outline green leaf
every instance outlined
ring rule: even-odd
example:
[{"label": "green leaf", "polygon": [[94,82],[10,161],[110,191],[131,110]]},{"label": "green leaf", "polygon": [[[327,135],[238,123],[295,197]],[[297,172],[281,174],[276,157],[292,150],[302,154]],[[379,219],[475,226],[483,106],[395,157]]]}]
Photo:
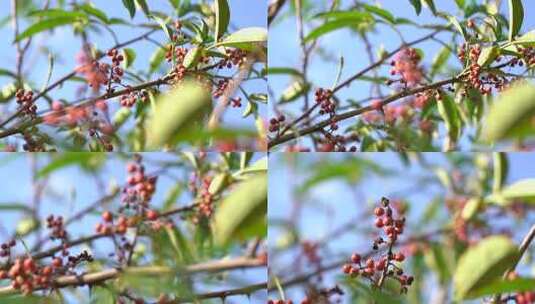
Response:
[{"label": "green leaf", "polygon": [[276,75],[280,74],[284,75],[285,74],[294,76],[302,78],[302,76],[301,72],[296,69],[292,68],[280,67],[270,67],[265,70],[265,74],[270,75]]},{"label": "green leaf", "polygon": [[228,244],[233,239],[244,240],[254,236],[262,237],[266,235],[267,231],[266,213],[267,209],[267,174],[258,174],[236,185],[236,187],[221,203],[216,211],[214,219],[214,230],[216,242],[222,245]]},{"label": "green leaf", "polygon": [[329,21],[311,31],[305,38],[304,41],[307,42],[318,39],[320,37],[326,34],[339,29],[347,27],[356,27],[360,21],[366,20],[359,14],[355,14],[353,18],[342,18]]},{"label": "green leaf", "polygon": [[184,67],[188,69],[192,68],[196,66],[203,53],[203,48],[199,46],[200,47],[194,47],[189,50],[188,51],[184,59],[184,64],[183,62]]},{"label": "green leaf", "polygon": [[211,194],[218,194],[228,185],[229,179],[229,175],[225,172],[216,175],[211,182],[207,191]]},{"label": "green leaf", "polygon": [[430,9],[434,15],[437,15],[437,12],[436,7],[434,3],[434,0],[423,0],[423,1]]},{"label": "green leaf", "polygon": [[214,41],[217,42],[223,36],[227,29],[229,24],[230,18],[230,11],[229,6],[227,0],[216,0],[214,5],[215,9],[216,22],[215,27],[215,37]]},{"label": "green leaf", "polygon": [[174,249],[176,254],[176,258],[182,263],[192,263],[194,260],[192,252],[188,242],[178,227],[165,227],[165,230],[170,242]]},{"label": "green leaf", "polygon": [[223,46],[240,48],[246,50],[253,50],[257,48],[261,44],[266,44],[268,35],[266,28],[256,27],[250,27],[248,28],[241,29],[231,34],[224,39],[220,42],[215,45],[219,46]]},{"label": "green leaf", "polygon": [[150,17],[157,21],[160,26],[166,35],[169,41],[173,40],[172,39],[172,31],[167,24],[169,20],[165,20],[157,16],[152,16]]},{"label": "green leaf", "polygon": [[425,261],[429,267],[437,272],[439,281],[441,284],[445,284],[450,281],[452,275],[451,271],[452,265],[452,261],[448,258],[451,253],[447,248],[440,244],[436,243],[431,243],[429,247],[430,250],[426,250],[424,258]]},{"label": "green leaf", "polygon": [[433,77],[439,72],[443,69],[444,66],[447,62],[451,54],[450,48],[448,47],[443,47],[439,53],[438,53],[434,59],[431,69],[431,77]]},{"label": "green leaf", "polygon": [[465,27],[461,26],[461,25],[455,16],[448,15],[448,19],[457,30],[462,36],[465,41],[467,40],[468,35]]},{"label": "green leaf", "polygon": [[134,0],[122,0],[124,6],[128,11],[130,15],[131,18],[135,17],[136,9],[135,5]]},{"label": "green leaf", "polygon": [[287,103],[293,101],[307,93],[310,87],[308,84],[303,84],[302,81],[295,81],[287,87],[282,93],[279,103],[284,104],[282,103]]},{"label": "green leaf", "polygon": [[517,200],[519,200],[531,203],[535,203],[535,179],[523,179],[510,185],[506,186],[499,192],[493,194],[486,199],[489,201],[494,201],[503,204]]},{"label": "green leaf", "polygon": [[28,17],[37,17],[49,19],[53,18],[62,17],[70,17],[83,19],[87,19],[87,15],[85,13],[81,12],[67,11],[60,9],[46,9],[48,10],[44,10],[34,11],[28,14]]},{"label": "green leaf", "polygon": [[148,133],[149,146],[153,148],[157,148],[169,143],[178,135],[182,133],[187,133],[193,128],[198,128],[202,127],[202,120],[211,104],[211,100],[209,92],[198,83],[191,81],[186,81],[172,91],[159,97],[153,115],[149,124]]},{"label": "green leaf", "polygon": [[391,24],[395,24],[396,20],[394,16],[388,11],[378,7],[365,4],[364,3],[364,8],[369,12],[385,20],[389,23]]},{"label": "green leaf", "polygon": [[104,12],[97,8],[87,3],[84,4],[79,6],[80,10],[81,9],[88,14],[95,16],[97,18],[106,24],[110,23],[109,22],[109,20],[107,16]]},{"label": "green leaf", "polygon": [[140,7],[146,16],[148,16],[150,15],[150,11],[148,6],[146,0],[135,0],[135,4],[136,3],[138,7]]},{"label": "green leaf", "polygon": [[455,0],[456,3],[459,8],[464,10],[465,6],[466,5],[465,0]]},{"label": "green leaf", "polygon": [[25,236],[38,229],[39,227],[39,223],[36,219],[32,218],[22,218],[24,219],[18,221],[17,223],[16,230],[17,235],[21,237]]},{"label": "green leaf", "polygon": [[90,304],[111,303],[115,303],[115,296],[114,292],[107,287],[103,287],[96,285],[97,286],[93,286],[90,290]]},{"label": "green leaf", "polygon": [[532,135],[535,129],[532,122],[533,117],[535,114],[535,88],[532,84],[525,83],[509,88],[504,92],[491,104],[489,112],[484,122],[481,137],[483,141],[491,142],[508,138],[520,138]]},{"label": "green leaf", "polygon": [[482,199],[478,197],[474,197],[469,199],[463,208],[461,213],[461,217],[465,220],[468,221],[474,218],[483,203]]},{"label": "green leaf", "polygon": [[21,203],[0,203],[0,210],[3,211],[19,211],[31,213],[32,209],[29,207]]},{"label": "green leaf", "polygon": [[496,193],[500,191],[505,182],[507,178],[509,165],[508,166],[508,161],[507,154],[502,152],[493,152],[493,172],[494,170],[493,179],[493,192]]},{"label": "green leaf", "polygon": [[457,106],[453,100],[448,94],[442,93],[442,100],[437,100],[437,107],[440,115],[445,122],[445,126],[449,137],[452,142],[456,142],[460,136],[461,126],[461,121],[459,111]]},{"label": "green leaf", "polygon": [[524,17],[524,9],[521,0],[508,0],[509,8],[509,41],[513,41],[515,36],[518,34],[522,26],[523,21]]},{"label": "green leaf", "polygon": [[163,48],[158,48],[151,56],[150,60],[149,61],[149,69],[150,73],[152,73],[156,71],[161,64],[165,58],[165,56],[166,50]]},{"label": "green leaf", "polygon": [[523,278],[519,277],[512,280],[499,280],[477,289],[470,294],[475,298],[478,298],[497,294],[516,293],[533,291],[535,284],[535,279],[531,278]]},{"label": "green leaf", "polygon": [[84,168],[89,169],[99,166],[106,157],[106,153],[82,152],[65,152],[67,153],[58,154],[52,161],[42,168],[37,172],[37,177],[40,178],[44,177],[60,169],[62,169],[68,166],[79,165]]},{"label": "green leaf", "polygon": [[419,0],[410,0],[410,2],[414,8],[417,15],[420,15],[422,8],[421,1]]},{"label": "green leaf", "polygon": [[467,249],[460,258],[454,274],[454,291],[455,299],[460,300],[473,297],[472,292],[489,284],[501,277],[508,268],[516,262],[519,254],[517,247],[507,237],[501,236],[490,236],[482,240],[474,246]]},{"label": "green leaf", "polygon": [[500,49],[496,46],[492,46],[488,47],[484,47],[478,59],[478,64],[483,68],[488,66],[493,62],[494,62],[496,58],[500,55]]},{"label": "green leaf", "polygon": [[19,41],[32,36],[38,33],[55,28],[60,26],[74,23],[80,20],[78,17],[67,16],[63,17],[57,17],[43,20],[36,23],[31,26],[22,33],[16,37],[15,42]]},{"label": "green leaf", "polygon": [[335,179],[340,179],[351,184],[354,184],[361,180],[364,174],[375,174],[382,175],[387,171],[375,163],[365,159],[359,158],[355,158],[353,159],[344,161],[315,164],[313,167],[312,174],[300,186],[296,192],[301,194],[321,183]]},{"label": "green leaf", "polygon": [[136,54],[133,48],[124,48],[122,51],[123,56],[125,60],[124,59],[123,64],[124,68],[128,68],[132,65],[136,58]]},{"label": "green leaf", "polygon": [[257,161],[253,164],[237,172],[235,175],[242,175],[260,173],[266,173],[268,169],[268,159],[267,157],[263,157]]}]

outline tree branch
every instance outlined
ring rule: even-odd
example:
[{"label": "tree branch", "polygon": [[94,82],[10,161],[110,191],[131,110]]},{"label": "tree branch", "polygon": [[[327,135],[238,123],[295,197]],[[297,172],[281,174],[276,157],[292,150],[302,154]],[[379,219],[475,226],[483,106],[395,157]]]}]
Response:
[{"label": "tree branch", "polygon": [[[138,267],[131,267],[123,269],[117,268],[108,269],[96,272],[79,275],[68,275],[59,277],[53,280],[52,287],[59,288],[71,286],[90,285],[101,283],[108,280],[117,278],[122,274],[138,274],[153,275],[157,276],[173,274],[188,275],[207,272],[220,272],[229,270],[253,268],[265,266],[264,262],[260,259],[255,259],[241,257],[228,260],[218,260],[189,265],[182,268],[172,269],[174,268],[156,266]],[[0,295],[5,295],[18,293],[19,291],[10,286],[0,288]],[[33,290],[39,290],[43,288],[37,287]]]}]

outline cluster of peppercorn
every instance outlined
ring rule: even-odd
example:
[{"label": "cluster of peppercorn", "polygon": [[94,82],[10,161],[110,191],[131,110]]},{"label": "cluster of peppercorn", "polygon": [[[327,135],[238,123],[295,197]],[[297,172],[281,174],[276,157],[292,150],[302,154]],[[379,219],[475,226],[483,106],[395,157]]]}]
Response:
[{"label": "cluster of peppercorn", "polygon": [[[336,105],[332,99],[333,93],[332,91],[328,89],[318,88],[315,92],[315,99],[316,103],[320,104],[321,109],[319,110],[319,114],[321,115],[328,114],[331,116],[335,116]],[[332,123],[331,128],[334,130],[338,129],[337,128],[336,124]]]},{"label": "cluster of peppercorn", "polygon": [[214,91],[212,95],[216,98],[218,98],[224,95],[229,85],[230,81],[227,79],[221,79],[223,80],[219,80],[215,87]]},{"label": "cluster of peppercorn", "polygon": [[140,100],[144,103],[148,101],[149,96],[148,91],[144,90],[140,90],[142,91],[133,91],[126,95],[122,95],[120,98],[120,102],[121,106],[126,107],[133,107],[136,103],[137,100]]},{"label": "cluster of peppercorn", "polygon": [[[93,257],[86,251],[76,256],[69,256],[67,251],[63,249],[63,256],[68,256],[68,262],[65,266],[62,257],[53,257],[49,265],[37,264],[33,257],[29,256],[23,257],[18,257],[14,259],[13,263],[7,265],[6,269],[0,269],[0,280],[10,279],[12,288],[20,291],[23,295],[28,295],[37,289],[42,289],[53,288],[53,279],[58,276],[70,273],[74,273],[74,268],[80,263],[84,261],[93,262]],[[53,235],[57,235],[64,236],[65,234],[62,228],[62,221],[56,218],[48,221],[53,227]],[[2,249],[1,253],[2,257],[11,257],[11,248],[15,247],[16,243],[13,239],[12,241],[1,245]]]},{"label": "cluster of peppercorn", "polygon": [[112,61],[112,67],[109,71],[108,93],[112,92],[111,89],[111,83],[113,82],[117,83],[121,83],[121,79],[124,74],[124,73],[123,69],[119,66],[124,59],[124,57],[121,53],[120,55],[117,49],[112,49],[107,52],[108,57],[110,57]]},{"label": "cluster of peppercorn", "polygon": [[239,49],[235,48],[237,49],[225,49],[225,58],[222,59],[218,64],[218,68],[231,68],[234,66],[239,66],[243,65],[246,61],[247,57],[247,55],[246,51]]},{"label": "cluster of peppercorn", "polygon": [[190,176],[189,185],[190,189],[194,194],[197,198],[199,202],[198,208],[198,212],[193,218],[193,222],[197,223],[203,219],[210,218],[213,213],[214,209],[214,194],[210,192],[210,186],[212,182],[212,177],[207,175],[203,176],[194,173]]},{"label": "cluster of peppercorn", "polygon": [[282,114],[281,114],[276,118],[271,118],[270,120],[269,131],[272,132],[278,132],[284,125],[285,119],[286,119],[284,115]]},{"label": "cluster of peppercorn", "polygon": [[401,293],[406,293],[409,287],[415,279],[411,276],[406,276],[399,264],[405,260],[404,254],[400,252],[394,253],[393,248],[399,236],[403,233],[405,222],[405,217],[396,218],[390,204],[389,199],[383,198],[381,202],[382,206],[375,208],[374,213],[376,217],[374,225],[378,228],[382,229],[387,238],[387,241],[380,236],[373,241],[373,250],[378,252],[381,248],[386,251],[379,255],[377,259],[370,257],[363,261],[363,257],[359,253],[354,253],[351,257],[351,263],[343,265],[343,272],[352,277],[356,277],[360,275],[370,280],[375,287],[381,288],[384,281],[387,277],[395,279],[401,284]]},{"label": "cluster of peppercorn", "polygon": [[32,90],[26,91],[23,89],[19,89],[15,94],[16,100],[19,105],[19,110],[22,114],[27,115],[32,118],[36,118],[37,105],[35,105],[33,98],[33,94]]},{"label": "cluster of peppercorn", "polygon": [[393,76],[398,75],[401,77],[398,81],[402,83],[405,86],[409,87],[413,87],[417,85],[422,81],[423,77],[423,73],[421,68],[419,65],[422,58],[414,48],[404,48],[395,55],[393,60],[390,63],[392,67],[389,73]]},{"label": "cluster of peppercorn", "polygon": [[318,145],[317,150],[320,152],[357,152],[357,146],[351,146],[348,150],[347,145],[348,143],[358,141],[359,139],[358,135],[354,134],[350,135],[346,137],[341,135],[337,135],[330,133],[326,131],[323,131],[324,138],[318,139]]}]

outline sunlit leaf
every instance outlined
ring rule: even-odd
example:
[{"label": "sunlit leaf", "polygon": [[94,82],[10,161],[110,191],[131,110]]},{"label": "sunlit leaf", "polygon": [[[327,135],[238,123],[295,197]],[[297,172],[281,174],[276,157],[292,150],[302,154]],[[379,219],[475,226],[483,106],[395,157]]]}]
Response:
[{"label": "sunlit leaf", "polygon": [[214,41],[217,42],[219,38],[223,36],[226,31],[229,24],[230,18],[230,11],[229,6],[227,0],[216,0],[214,5],[215,9],[216,20],[215,33],[215,37]]},{"label": "sunlit leaf", "polygon": [[24,32],[20,34],[16,37],[15,41],[19,41],[26,38],[30,37],[38,33],[55,28],[61,26],[74,23],[80,20],[78,17],[66,16],[62,17],[57,17],[43,20],[38,22],[27,28]]},{"label": "sunlit leaf", "polygon": [[508,138],[520,138],[533,135],[535,128],[533,124],[533,117],[535,114],[535,87],[528,83],[514,86],[508,89],[504,92],[492,103],[488,114],[484,121],[481,136],[482,140],[491,142]]},{"label": "sunlit leaf", "polygon": [[454,274],[454,295],[457,300],[471,298],[470,293],[491,283],[502,276],[506,269],[513,265],[518,257],[518,249],[509,239],[503,236],[491,236],[485,238],[473,247],[469,247],[460,258]]},{"label": "sunlit leaf", "polygon": [[264,236],[267,232],[266,212],[267,210],[267,174],[258,174],[238,184],[228,196],[224,198],[216,212],[214,220],[214,230],[216,242],[223,245],[231,241],[232,239],[243,240],[253,236]]},{"label": "sunlit leaf", "polygon": [[136,9],[135,5],[134,0],[122,0],[124,6],[128,11],[130,15],[131,18],[135,17]]},{"label": "sunlit leaf", "polygon": [[203,86],[196,82],[190,81],[185,81],[172,91],[159,97],[152,117],[148,129],[148,134],[149,146],[153,148],[157,148],[172,142],[175,138],[183,133],[187,133],[192,129],[203,127],[202,119],[207,113],[211,104],[211,100],[210,95]]},{"label": "sunlit leaf", "polygon": [[513,41],[515,36],[518,34],[522,26],[523,21],[524,17],[524,9],[521,0],[508,0],[509,8],[509,41]]}]

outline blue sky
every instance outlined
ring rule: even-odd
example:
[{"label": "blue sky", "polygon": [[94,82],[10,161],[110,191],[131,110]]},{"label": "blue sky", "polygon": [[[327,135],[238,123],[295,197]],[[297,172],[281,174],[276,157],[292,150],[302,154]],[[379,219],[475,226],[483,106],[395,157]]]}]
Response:
[{"label": "blue sky", "polygon": [[[322,55],[313,55],[310,62],[308,76],[314,87],[330,88],[333,84],[337,74],[339,58],[344,56],[344,69],[341,77],[341,81],[346,79],[370,64],[368,58],[363,41],[346,28],[335,31],[321,37],[318,43],[323,48]],[[300,69],[301,63],[301,52],[298,43],[295,21],[293,17],[276,20],[269,29],[269,67],[292,67]],[[443,20],[433,16],[430,10],[424,7],[421,13],[418,17],[408,0],[399,0],[393,1],[380,0],[365,2],[370,3],[377,3],[396,17],[404,17],[421,24],[445,24]],[[378,50],[382,47],[389,52],[400,46],[400,37],[391,29],[383,24],[377,26],[377,32],[369,36],[370,43],[374,48],[373,52],[376,59]],[[353,99],[357,100],[369,97],[370,83],[362,81],[356,81],[348,88],[344,88],[337,93],[341,100]],[[269,79],[269,85],[277,100],[292,81],[290,76],[282,75],[271,75]],[[429,68],[435,56],[442,47],[438,42],[428,41],[414,46],[422,49],[425,54],[423,60],[425,68]],[[525,16],[521,34],[535,28],[535,19],[529,17],[535,16],[535,1],[523,1]],[[413,26],[404,25],[397,27],[406,41],[416,40],[432,31],[426,30],[421,30]],[[436,0],[435,3],[438,10],[447,12],[461,18],[454,0]],[[289,105],[285,105],[280,108],[287,110],[297,116],[301,111],[303,103],[300,99]],[[317,0],[310,0],[315,9],[311,15],[324,11],[325,1]],[[305,34],[321,24],[311,22],[305,29]],[[450,34],[442,34],[437,37],[446,42],[450,41]],[[507,16],[507,1],[502,1],[501,10]],[[351,1],[341,0],[342,8],[346,8]],[[388,68],[383,68],[380,76],[388,76]],[[286,16],[291,14],[287,7],[280,14]],[[269,107],[269,116],[273,116],[273,106]],[[340,130],[344,130],[348,123],[341,124]],[[451,64],[455,63],[453,56],[449,58]],[[383,95],[389,92],[383,89]],[[305,139],[302,143],[310,143]],[[477,0],[477,4],[484,1]],[[348,122],[355,122],[349,118]],[[441,130],[443,136],[445,131]],[[456,68],[460,68],[457,63]]]},{"label": "blue sky", "polygon": [[[354,156],[369,159],[386,168],[392,169],[399,173],[382,178],[365,173],[361,183],[348,184],[339,180],[334,180],[320,184],[302,198],[301,203],[305,206],[295,222],[304,240],[320,240],[342,224],[354,221],[354,232],[345,234],[329,242],[331,244],[323,250],[324,265],[348,257],[354,252],[367,252],[371,245],[370,240],[361,236],[374,225],[371,220],[356,220],[379,201],[381,197],[404,199],[410,203],[410,211],[408,219],[409,234],[414,235],[428,232],[449,220],[442,217],[442,222],[435,222],[423,227],[417,222],[424,210],[437,195],[443,197],[444,191],[437,186],[419,185],[416,179],[422,175],[433,176],[433,173],[419,166],[405,167],[396,153],[365,153]],[[270,225],[268,233],[270,250],[284,241],[283,230],[274,225],[277,219],[289,219],[293,204],[292,191],[314,172],[313,168],[318,161],[339,160],[353,157],[339,153],[304,153],[291,155],[287,153],[272,153],[269,162],[269,206],[268,217]],[[510,169],[507,184],[526,178],[535,178],[535,170],[532,165],[535,160],[535,155],[531,153],[509,153]],[[270,260],[270,267],[276,273],[292,277],[296,274],[292,271],[284,271],[285,267],[291,267],[295,250],[275,260]],[[535,216],[532,214],[514,224],[517,243],[525,235],[531,224],[535,223]],[[437,165],[446,164],[443,153],[423,153],[428,163]],[[302,299],[303,288],[286,289],[287,298],[295,300]],[[332,287],[337,271],[331,271],[325,278],[324,287]],[[510,229],[512,224],[510,218],[502,223],[494,223],[498,225],[502,224]],[[433,290],[433,281],[425,283],[429,290]],[[302,272],[307,273],[311,268],[304,267]],[[271,298],[279,297],[275,291]],[[297,168],[293,168],[292,161],[284,161],[291,159]],[[531,272],[523,267],[522,272]]]},{"label": "blue sky", "polygon": [[[74,36],[69,26],[57,28],[52,34],[42,33],[32,42],[32,46],[26,56],[26,62],[24,70],[29,81],[38,91],[45,81],[48,68],[47,51],[55,55],[55,66],[51,79],[51,83],[73,70],[76,65],[75,56],[81,48],[81,38]],[[231,16],[230,32],[247,27],[265,27],[267,23],[266,5],[260,5],[253,1],[230,0]],[[0,37],[4,37],[4,47],[0,48],[0,68],[15,70],[16,54],[14,45],[10,44],[13,37],[13,32],[10,23],[0,29]],[[145,40],[129,46],[135,49],[137,56],[133,66],[133,71],[140,70],[147,70],[149,66],[149,59],[157,47],[152,43]],[[110,17],[117,17],[129,21],[131,20],[121,1],[94,0],[93,3]],[[245,99],[241,108],[229,108],[224,118],[228,126],[254,128],[254,120],[251,116],[244,120],[241,116],[246,104]],[[98,34],[90,33],[88,39],[98,47],[106,50],[115,43],[110,34],[100,27],[102,32]],[[137,37],[148,30],[118,25],[113,27],[121,42]],[[56,99],[76,100],[75,93],[79,83],[72,82],[62,88],[53,90],[50,95]],[[250,93],[266,92],[266,86],[263,80],[252,80],[243,86]],[[152,10],[172,13],[170,1],[159,0],[147,2]],[[0,20],[6,17],[10,10],[9,1],[3,1],[0,5]],[[150,22],[142,12],[138,11],[132,23],[136,24]],[[163,32],[150,36],[161,43],[167,40]],[[12,79],[0,76],[0,88],[11,83]],[[261,113],[266,112],[266,107],[260,104]],[[22,31],[29,25],[22,23]],[[44,103],[40,109],[47,109]],[[33,1],[38,4],[43,1]],[[154,80],[159,75],[153,75]],[[50,2],[56,4],[56,0]],[[0,114],[3,110],[0,106]]]},{"label": "blue sky", "polygon": [[[92,175],[74,166],[59,170],[50,175],[49,180],[42,203],[40,218],[44,220],[49,214],[60,215],[67,219],[72,215],[83,209],[110,191],[109,187],[124,184],[126,179],[126,168],[127,158],[120,154],[115,153],[108,155],[102,169],[98,172],[104,187],[97,185]],[[0,197],[0,206],[9,203],[16,203],[30,206],[32,194],[30,163],[31,153],[0,153],[0,177],[3,181]],[[221,281],[209,275],[200,275],[195,277],[196,287],[198,293],[222,290],[226,288],[234,288],[267,281],[265,268],[252,268],[254,269],[233,271]],[[175,185],[177,180],[187,183],[191,170],[189,165],[184,167],[177,166],[169,167],[168,173],[159,175],[156,191],[151,202],[151,206],[161,207],[168,193]],[[99,209],[98,213],[90,214],[80,221],[73,222],[69,228],[69,232],[72,238],[94,234],[94,226],[101,221],[100,213],[103,209]],[[0,243],[6,241],[20,223],[23,218],[19,212],[11,212],[0,210]],[[162,153],[143,153],[147,173],[154,172],[162,167],[158,163],[165,162],[175,162],[179,161],[178,155]],[[108,253],[112,252],[112,241],[105,239],[95,241],[93,254],[98,257],[106,257]],[[191,201],[190,191],[184,190],[176,201],[175,207],[188,205]],[[253,294],[251,298],[251,303],[264,303],[264,292],[260,291]],[[49,155],[35,153],[38,158],[37,164],[39,168],[48,163]],[[244,296],[229,297],[227,303],[241,303],[248,297]],[[119,197],[108,206],[108,210],[116,210],[119,205]],[[185,222],[181,222],[180,217],[175,217],[174,221],[186,232]],[[79,246],[72,249],[73,253],[81,252],[85,247]],[[241,254],[241,248],[234,248],[232,252],[234,256]],[[217,161],[219,156],[214,153],[207,156]],[[253,157],[252,162],[256,161],[264,155],[258,154]],[[31,248],[33,238],[24,238]],[[20,243],[17,249],[18,255],[24,251]],[[87,295],[87,288],[83,288],[83,294]],[[186,237],[191,237],[190,233],[185,233]],[[58,245],[50,243],[46,246]]]}]

